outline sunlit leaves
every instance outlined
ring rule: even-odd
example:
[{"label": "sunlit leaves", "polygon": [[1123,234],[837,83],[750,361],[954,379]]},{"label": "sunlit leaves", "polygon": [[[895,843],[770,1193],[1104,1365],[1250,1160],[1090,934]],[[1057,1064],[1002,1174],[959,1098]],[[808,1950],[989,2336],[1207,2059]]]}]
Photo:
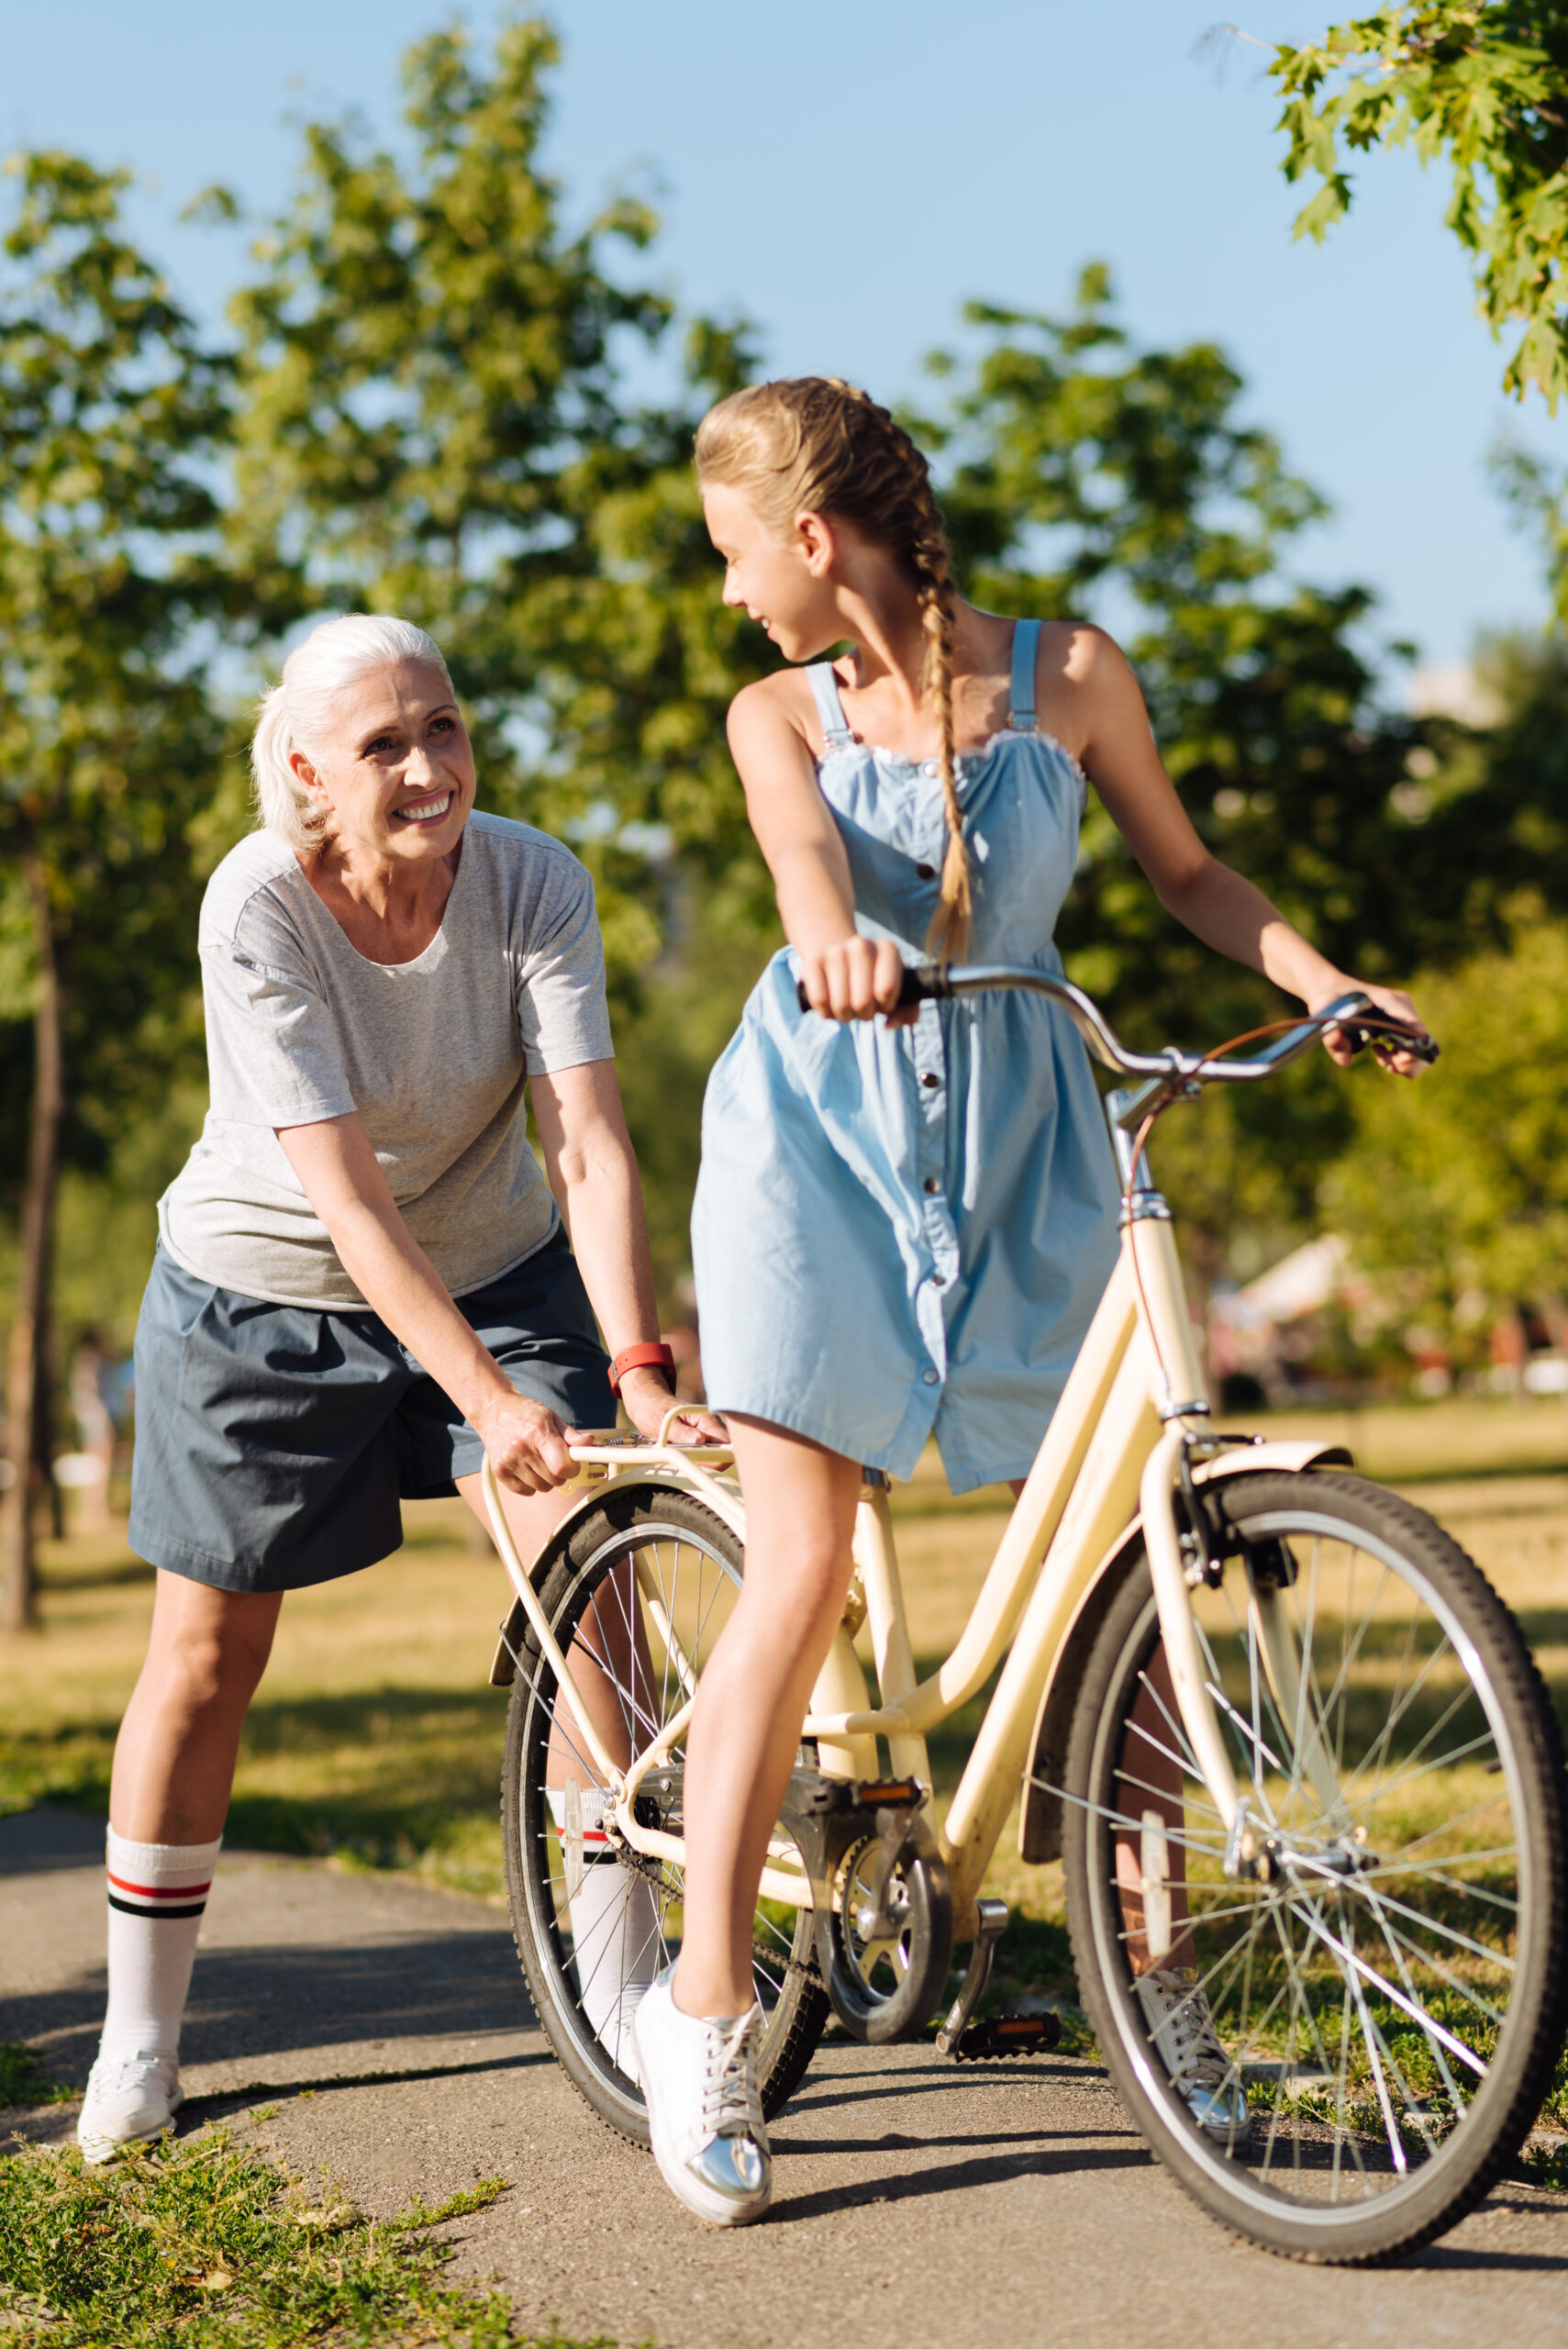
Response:
[{"label": "sunlit leaves", "polygon": [[[69,156],[36,152],[22,159],[0,267],[0,859],[14,873],[25,852],[43,865],[61,972],[71,1109],[67,1154],[95,1160],[125,1104],[147,1098],[164,1080],[136,1045],[142,1022],[193,984],[196,884],[183,831],[213,790],[221,734],[193,655],[193,628],[221,607],[225,589],[212,561],[217,509],[206,458],[226,429],[226,367],[204,350],[151,263],[125,239],[117,213],[125,180]],[[0,1142],[0,1180],[15,1176],[27,1086],[28,989],[17,984],[0,1007],[0,1085],[8,1110]]]},{"label": "sunlit leaves", "polygon": [[1353,187],[1342,154],[1409,142],[1425,161],[1446,160],[1451,175],[1447,223],[1473,255],[1480,308],[1496,334],[1514,325],[1524,329],[1505,371],[1505,387],[1519,395],[1533,383],[1554,409],[1568,383],[1568,13],[1558,0],[1409,0],[1332,27],[1318,43],[1277,48],[1270,72],[1286,99],[1280,123],[1287,137],[1286,176],[1318,175],[1324,183],[1299,216],[1296,232],[1319,238],[1351,206]]},{"label": "sunlit leaves", "polygon": [[1423,978],[1422,1010],[1444,1044],[1444,1058],[1422,1084],[1418,1116],[1390,1080],[1369,1081],[1357,1088],[1357,1145],[1333,1177],[1330,1201],[1339,1221],[1369,1265],[1407,1268],[1423,1277],[1439,1309],[1473,1290],[1497,1301],[1568,1292],[1568,1102],[1560,1075],[1568,1036],[1568,927],[1521,903],[1510,948]]},{"label": "sunlit leaves", "polygon": [[573,836],[595,871],[614,980],[621,990],[658,950],[662,882],[646,859],[616,852],[624,827],[658,826],[695,854],[716,884],[739,857],[749,900],[757,878],[722,736],[725,703],[755,665],[735,658],[735,629],[717,613],[717,573],[696,507],[688,458],[699,385],[738,373],[736,334],[706,324],[694,340],[691,397],[639,407],[622,388],[626,340],[659,343],[671,322],[668,300],[626,268],[654,231],[647,208],[619,199],[578,234],[563,228],[557,189],[537,168],[555,39],[540,22],[512,22],[483,61],[460,32],[433,35],[404,61],[412,154],[372,147],[351,125],[308,126],[298,196],[260,252],[261,272],[233,306],[243,340],[238,497],[231,521],[232,558],[262,632],[346,605],[400,612],[430,627],[446,650],[476,731],[483,802]]}]

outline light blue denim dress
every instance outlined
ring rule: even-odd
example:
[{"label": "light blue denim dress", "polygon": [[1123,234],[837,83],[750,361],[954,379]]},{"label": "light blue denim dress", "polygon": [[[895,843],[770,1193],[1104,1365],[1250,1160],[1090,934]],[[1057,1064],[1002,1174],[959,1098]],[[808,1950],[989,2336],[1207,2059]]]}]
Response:
[{"label": "light blue denim dress", "polygon": [[[1106,1128],[1084,1048],[1063,1011],[1035,995],[999,993],[922,1008],[917,1025],[890,1032],[883,1020],[840,1024],[798,1008],[796,956],[784,949],[768,965],[707,1085],[692,1239],[705,1379],[710,1405],[778,1424],[904,1480],[934,1432],[954,1492],[1027,1474],[1116,1259],[1118,1190]],[[1015,627],[1008,727],[957,765],[975,907],[967,960],[1062,968],[1051,934],[1074,872],[1085,785],[1076,762],[1035,723],[1034,668],[1040,622]],[[817,775],[848,851],[860,932],[895,940],[907,963],[923,960],[947,838],[939,768],[857,742],[847,723],[830,663],[808,669],[827,739]]]}]

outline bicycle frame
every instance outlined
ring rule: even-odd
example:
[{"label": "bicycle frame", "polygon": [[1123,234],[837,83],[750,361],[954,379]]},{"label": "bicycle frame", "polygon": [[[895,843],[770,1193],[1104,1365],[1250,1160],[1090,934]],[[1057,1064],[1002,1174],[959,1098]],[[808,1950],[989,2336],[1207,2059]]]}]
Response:
[{"label": "bicycle frame", "polygon": [[[885,1486],[863,1487],[854,1541],[856,1584],[862,1594],[881,1703],[872,1706],[847,1623],[840,1628],[816,1687],[803,1734],[816,1740],[826,1774],[869,1780],[879,1775],[877,1739],[885,1739],[894,1773],[931,1782],[926,1742],[930,1731],[967,1702],[1007,1651],[1007,1657],[940,1835],[952,1887],[956,1939],[973,1934],[979,1889],[1023,1777],[1043,1699],[1082,1606],[1140,1516],[1178,1706],[1210,1795],[1235,1841],[1246,1831],[1235,1780],[1205,1681],[1174,1508],[1179,1453],[1209,1408],[1191,1332],[1168,1206],[1146,1182],[1134,1188],[1124,1210],[1119,1258],[958,1643],[930,1679],[916,1680]],[[617,1826],[628,1845],[646,1855],[684,1863],[684,1840],[638,1822],[632,1806],[645,1775],[662,1762],[690,1723],[691,1698],[623,1770],[603,1747],[509,1535],[489,1465],[484,1479],[493,1528],[506,1571],[559,1684],[573,1693],[577,1726],[604,1783],[615,1792]],[[744,1540],[744,1510],[735,1482],[714,1472],[729,1456],[717,1448],[623,1442],[574,1447],[586,1487],[582,1507],[609,1476],[657,1475],[706,1502]],[[1221,1458],[1215,1467],[1300,1466],[1321,1447],[1261,1444]],[[763,1877],[767,1897],[809,1907],[809,1885],[779,1852]]]},{"label": "bicycle frame", "polygon": [[[1210,1413],[1189,1320],[1171,1214],[1131,1137],[1147,1115],[1212,1081],[1260,1077],[1298,1053],[1322,1029],[1367,1012],[1365,995],[1345,996],[1250,1062],[1128,1053],[1081,990],[1038,970],[979,968],[915,974],[924,996],[955,996],[999,984],[1025,986],[1060,1001],[1099,1059],[1144,1083],[1105,1099],[1124,1188],[1119,1257],[959,1642],[929,1680],[916,1681],[884,1481],[863,1487],[854,1538],[855,1583],[863,1595],[881,1702],[873,1707],[846,1619],[817,1683],[802,1734],[817,1742],[821,1770],[847,1779],[875,1779],[882,1738],[895,1774],[931,1781],[926,1742],[929,1731],[968,1700],[1007,1654],[939,1840],[952,1890],[955,1941],[974,1938],[980,1885],[1022,1781],[1052,1681],[1084,1604],[1135,1529],[1146,1545],[1176,1703],[1208,1793],[1228,1831],[1227,1870],[1251,1856],[1249,1823],[1205,1677],[1175,1500],[1184,1455]],[[690,1723],[692,1696],[626,1769],[617,1765],[595,1732],[507,1530],[489,1463],[483,1482],[498,1550],[521,1607],[573,1709],[627,1843],[643,1855],[684,1863],[684,1839],[639,1823],[632,1806],[643,1777],[662,1763]],[[732,1455],[717,1447],[680,1448],[666,1442],[675,1408],[650,1445],[621,1438],[573,1448],[585,1483],[649,1473],[700,1497],[744,1541],[745,1517],[738,1485],[715,1471]],[[1329,1445],[1253,1442],[1193,1469],[1195,1481],[1268,1467],[1299,1470],[1338,1451]],[[810,1907],[810,1886],[785,1849],[775,1846],[761,1888],[770,1898]],[[1275,1673],[1290,1675],[1288,1643],[1274,1636],[1274,1598],[1261,1589],[1252,1594]]]}]

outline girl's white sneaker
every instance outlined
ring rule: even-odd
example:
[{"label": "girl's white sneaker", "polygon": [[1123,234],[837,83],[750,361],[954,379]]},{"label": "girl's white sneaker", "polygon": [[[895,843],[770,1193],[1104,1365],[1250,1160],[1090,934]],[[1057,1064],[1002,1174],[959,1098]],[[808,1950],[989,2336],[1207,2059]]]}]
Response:
[{"label": "girl's white sneaker", "polygon": [[92,2066],[76,2132],[78,2143],[88,2164],[98,2165],[113,2160],[128,2143],[153,2140],[169,2128],[183,2101],[176,2057],[137,2054],[127,2057],[99,2056]]},{"label": "girl's white sneaker", "polygon": [[1194,1969],[1165,1968],[1148,1971],[1136,1978],[1135,1987],[1149,2030],[1150,2042],[1163,2063],[1173,2085],[1199,2126],[1210,2136],[1234,2144],[1245,2140],[1250,2129],[1250,2114],[1240,2074],[1219,2043],[1207,2000]]},{"label": "girl's white sneaker", "polygon": [[771,2199],[771,2156],[757,2082],[756,2061],[765,2022],[759,2004],[740,2018],[690,2017],[675,2007],[671,1989],[672,1967],[661,1975],[635,2010],[633,2031],[654,2156],[667,2184],[688,2209],[712,2223],[733,2227],[762,2216]]}]

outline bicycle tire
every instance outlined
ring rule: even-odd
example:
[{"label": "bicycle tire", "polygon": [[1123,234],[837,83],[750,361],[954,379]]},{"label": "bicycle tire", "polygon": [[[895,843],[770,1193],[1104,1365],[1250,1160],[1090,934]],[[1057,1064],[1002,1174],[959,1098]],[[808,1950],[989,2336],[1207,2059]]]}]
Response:
[{"label": "bicycle tire", "polygon": [[[584,2010],[573,1964],[561,1838],[546,1801],[546,1774],[557,1683],[530,1630],[525,1625],[507,1714],[500,1798],[506,1887],[517,1951],[536,2015],[568,2076],[600,2119],[634,2143],[648,2143],[647,2113],[638,2088],[601,2042]],[[653,1555],[669,1616],[698,1626],[689,1656],[696,1678],[723,1619],[723,1593],[740,1588],[742,1546],[717,1514],[674,1486],[616,1482],[595,1507],[562,1528],[535,1571],[543,1610],[563,1652],[596,1594],[629,1557]],[[813,1954],[810,1910],[796,1911],[787,1937],[777,1918],[759,1905],[753,1974],[767,2021],[758,2067],[764,2112],[771,2119],[799,2086],[830,2012]],[[654,1735],[650,1704],[667,1720],[684,1696],[666,1647],[660,1688],[618,1691],[625,1711],[635,1700],[640,1744]],[[665,1931],[679,1898],[681,1870],[662,1862],[653,1893],[659,1914],[659,1966],[677,1954],[678,1937]],[[702,1562],[704,1574],[682,1586],[683,1558]],[[678,1769],[683,1747],[677,1742],[671,1758]]]},{"label": "bicycle tire", "polygon": [[[1272,1886],[1223,1879],[1217,1820],[1178,1721],[1147,1692],[1160,1633],[1147,1561],[1134,1553],[1091,1653],[1069,1741],[1063,1841],[1072,1938],[1082,1998],[1117,2089],[1154,2152],[1186,2192],[1230,2232],[1280,2255],[1325,2264],[1370,2266],[1432,2240],[1473,2209],[1515,2157],[1536,2118],[1564,2036],[1568,1903],[1562,1748],[1552,1708],[1520,1630],[1476,1565],[1439,1524],[1399,1497],[1348,1474],[1240,1475],[1217,1487],[1227,1555],[1220,1592],[1194,1594],[1208,1675],[1234,1709],[1219,1712],[1241,1790],[1284,1854]],[[1181,1843],[1191,1871],[1191,1951],[1226,2060],[1254,2109],[1249,2128],[1229,2143],[1207,2133],[1173,2087],[1132,1984],[1129,1940],[1148,1928],[1149,1909],[1125,1907],[1137,1789],[1158,1742],[1182,1767]],[[1251,1575],[1278,1588],[1300,1679],[1294,1709],[1271,1687],[1262,1618],[1246,1602]],[[1380,1574],[1352,1639],[1358,1559]],[[1335,1659],[1331,1589],[1342,1565],[1344,1596]],[[1118,1831],[1125,1846],[1122,1887],[1115,1881]]]}]

